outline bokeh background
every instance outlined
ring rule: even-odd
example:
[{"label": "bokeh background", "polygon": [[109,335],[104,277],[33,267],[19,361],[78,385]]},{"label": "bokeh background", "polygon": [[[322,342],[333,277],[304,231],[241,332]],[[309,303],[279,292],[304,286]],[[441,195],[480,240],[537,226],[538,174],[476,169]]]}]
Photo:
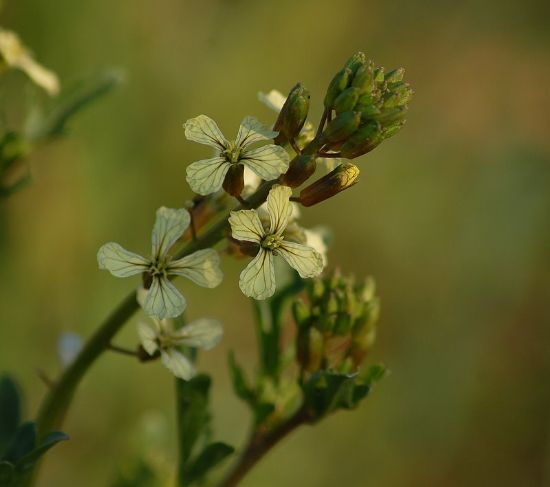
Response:
[{"label": "bokeh background", "polygon": [[[327,224],[335,231],[329,261],[346,272],[376,276],[383,304],[378,343],[369,360],[386,364],[392,372],[358,411],[336,415],[315,428],[303,428],[274,450],[241,485],[251,486],[541,486],[550,484],[550,41],[548,2],[499,0],[454,2],[338,0],[273,1],[93,0],[5,0],[0,16],[2,26],[18,31],[42,63],[58,72],[64,85],[110,66],[125,70],[126,84],[78,117],[68,138],[40,150],[31,159],[35,183],[0,206],[0,370],[10,370],[24,388],[29,416],[34,414],[45,389],[36,374],[38,368],[53,376],[60,370],[55,345],[60,334],[72,330],[86,337],[133,283],[98,272],[95,256],[100,244],[113,239],[136,251],[147,251],[155,208],[180,205],[191,195],[185,181],[185,164],[204,156],[204,148],[185,140],[181,123],[200,113],[209,114],[229,136],[248,113],[272,123],[274,114],[257,102],[256,93],[274,88],[286,91],[300,80],[312,91],[312,120],[318,120],[326,84],[350,54],[360,49],[386,68],[404,66],[416,93],[405,130],[361,160],[361,184],[331,201],[303,213],[306,225]],[[173,380],[160,365],[139,366],[126,357],[106,354],[83,382],[64,428],[73,439],[49,453],[40,486],[108,486],[141,450],[156,447],[155,441],[141,441],[143,428],[165,431],[167,452],[174,451]],[[237,287],[242,262],[223,262],[226,278],[221,287],[207,292],[181,281],[180,285],[190,301],[189,318],[212,315],[224,320],[226,336],[222,346],[201,357],[201,367],[213,374],[217,437],[240,445],[246,436],[249,417],[245,406],[232,396],[225,362],[231,348],[251,372],[257,359],[249,304]],[[116,341],[122,344],[135,344],[134,324],[129,324]],[[13,74],[9,86],[25,84],[23,76]],[[25,106],[27,89],[14,92]]]}]

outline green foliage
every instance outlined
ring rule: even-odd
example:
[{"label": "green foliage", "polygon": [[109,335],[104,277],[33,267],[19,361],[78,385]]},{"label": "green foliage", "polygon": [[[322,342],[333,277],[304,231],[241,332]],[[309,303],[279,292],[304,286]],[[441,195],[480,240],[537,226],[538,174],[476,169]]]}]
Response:
[{"label": "green foliage", "polygon": [[21,399],[17,385],[9,376],[1,376],[0,381],[0,487],[16,487],[21,483],[35,463],[52,447],[61,441],[67,440],[68,436],[61,432],[51,432],[42,439],[37,438],[37,430],[35,422],[27,422],[21,423]]},{"label": "green foliage", "polygon": [[180,452],[179,485],[186,486],[201,483],[212,469],[234,452],[234,448],[222,442],[209,442],[211,434],[211,415],[209,409],[209,392],[211,384],[211,378],[204,374],[200,374],[188,381],[176,380],[179,426],[178,435],[179,433]]}]

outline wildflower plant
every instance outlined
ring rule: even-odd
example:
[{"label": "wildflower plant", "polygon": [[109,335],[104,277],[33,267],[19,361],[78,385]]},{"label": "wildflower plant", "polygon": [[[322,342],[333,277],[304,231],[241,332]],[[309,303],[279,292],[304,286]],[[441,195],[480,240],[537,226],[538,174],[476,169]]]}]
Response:
[{"label": "wildflower plant", "polygon": [[[233,285],[223,281],[221,254],[231,258],[251,258],[240,274],[238,285],[251,304],[258,324],[258,367],[253,379],[238,363],[235,352],[228,359],[234,393],[251,408],[251,434],[218,485],[234,487],[267,452],[298,426],[317,423],[330,414],[357,407],[385,372],[383,365],[363,365],[375,340],[379,306],[373,278],[361,280],[328,268],[326,231],[308,230],[300,225],[301,209],[325,202],[358,183],[360,170],[354,160],[368,153],[402,129],[412,93],[401,68],[387,72],[358,52],[335,74],[325,94],[319,124],[308,121],[311,98],[303,83],[296,84],[286,97],[275,90],[259,97],[278,113],[270,129],[251,116],[244,117],[233,140],[226,139],[213,119],[201,114],[184,122],[184,135],[188,140],[210,146],[215,151],[211,158],[187,162],[187,182],[196,195],[183,209],[158,208],[153,228],[151,255],[142,257],[113,242],[102,245],[97,254],[98,266],[116,277],[141,276],[141,283],[120,303],[65,368],[44,399],[36,421],[37,439],[46,441],[48,433],[59,428],[78,385],[93,363],[106,351],[124,353],[144,365],[159,359],[175,378],[179,451],[176,472],[177,486],[203,485],[212,470],[235,452],[234,446],[212,439],[209,400],[212,379],[200,370],[201,360],[209,360],[211,353],[198,357],[198,350],[212,350],[222,338],[224,328],[230,330],[232,316],[199,317],[188,323],[183,313],[194,314],[193,302],[189,304],[171,280],[181,276],[204,288]],[[8,467],[0,461],[0,474],[21,483],[5,485],[31,485],[36,477],[32,461],[21,470],[19,460],[7,459]],[[134,348],[123,347],[113,342],[116,334],[141,306],[146,316],[138,325]],[[164,485],[170,473],[155,471],[156,485]],[[293,330],[294,344],[282,340],[283,330]],[[8,401],[13,392],[0,390],[0,401]],[[139,473],[126,483],[137,486]],[[319,176],[317,164],[325,167]]]}]

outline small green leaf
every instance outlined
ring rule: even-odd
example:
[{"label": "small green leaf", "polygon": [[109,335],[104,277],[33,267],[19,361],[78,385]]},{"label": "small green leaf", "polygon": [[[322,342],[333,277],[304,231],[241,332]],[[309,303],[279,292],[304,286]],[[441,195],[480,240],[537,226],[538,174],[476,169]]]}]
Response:
[{"label": "small green leaf", "polygon": [[0,461],[0,486],[5,487],[10,487],[13,483],[15,479],[15,470],[14,465],[9,462],[5,461]]},{"label": "small green leaf", "polygon": [[180,463],[184,465],[188,462],[194,447],[205,431],[208,427],[210,420],[210,414],[208,410],[209,391],[211,383],[210,377],[204,374],[200,374],[188,381],[177,380],[177,401],[179,405],[179,435],[181,458]]},{"label": "small green leaf", "polygon": [[34,449],[30,452],[25,455],[21,458],[17,460],[17,469],[21,471],[29,468],[45,453],[56,444],[62,441],[65,441],[69,439],[69,436],[62,432],[53,432],[48,434],[38,447]]},{"label": "small green leaf", "polygon": [[216,442],[207,445],[191,464],[188,467],[184,473],[183,477],[180,481],[182,486],[186,486],[203,479],[207,473],[235,451],[233,447],[222,442]]},{"label": "small green leaf", "polygon": [[318,371],[311,376],[304,386],[304,393],[306,405],[310,413],[314,418],[319,419],[339,409],[353,409],[367,396],[370,390],[371,384],[363,380],[356,374],[343,374],[326,371]]},{"label": "small green leaf", "polygon": [[229,366],[232,380],[233,388],[237,396],[244,401],[253,407],[255,400],[255,394],[253,389],[249,385],[243,369],[236,361],[234,353],[230,351],[228,358]]},{"label": "small green leaf", "polygon": [[35,448],[37,432],[36,424],[32,422],[25,422],[18,428],[13,439],[6,452],[3,459],[11,462],[15,464],[22,458],[29,453]]},{"label": "small green leaf", "polygon": [[0,378],[0,459],[5,448],[9,444],[17,429],[21,420],[21,399],[17,385],[9,376],[5,375]]}]

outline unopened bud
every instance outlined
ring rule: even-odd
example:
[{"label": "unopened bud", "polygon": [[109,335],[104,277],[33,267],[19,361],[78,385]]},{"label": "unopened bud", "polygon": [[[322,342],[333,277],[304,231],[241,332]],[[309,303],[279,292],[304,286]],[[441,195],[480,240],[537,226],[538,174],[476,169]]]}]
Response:
[{"label": "unopened bud", "polygon": [[235,197],[239,197],[244,187],[244,164],[231,164],[223,182],[223,189],[229,194]]},{"label": "unopened bud", "polygon": [[363,66],[366,62],[366,57],[364,53],[362,52],[357,52],[348,60],[345,66],[345,68],[351,69],[350,70],[353,76],[354,76],[361,66]]},{"label": "unopened bud", "polygon": [[361,113],[349,111],[341,113],[327,125],[322,136],[322,140],[329,143],[335,143],[343,141],[353,134],[358,127],[361,119]]},{"label": "unopened bud", "polygon": [[291,91],[282,108],[273,129],[279,133],[274,142],[279,145],[298,136],[305,123],[308,114],[310,101],[310,95],[308,90],[299,83],[291,90]]},{"label": "unopened bud", "polygon": [[394,122],[403,120],[408,110],[407,105],[403,106],[392,108],[385,110],[383,110],[380,114],[374,115],[371,118],[380,122],[381,124],[386,125],[390,124]]},{"label": "unopened bud", "polygon": [[309,289],[310,290],[310,294],[311,300],[315,302],[319,301],[323,298],[325,291],[325,287],[323,281],[320,279],[314,279]]},{"label": "unopened bud", "polygon": [[311,316],[310,311],[308,307],[303,301],[298,299],[298,300],[294,301],[292,305],[292,312],[294,319],[296,323],[299,328],[305,326],[309,323]]},{"label": "unopened bud", "polygon": [[315,155],[303,154],[294,158],[290,163],[288,171],[283,177],[284,184],[291,187],[298,187],[304,182],[315,172],[316,166],[316,159]]},{"label": "unopened bud", "polygon": [[342,336],[347,334],[351,330],[353,322],[351,315],[345,312],[343,312],[338,314],[336,322],[334,329],[334,334]]},{"label": "unopened bud", "polygon": [[353,110],[358,100],[361,93],[359,88],[353,87],[349,87],[344,90],[334,101],[334,109],[338,114],[349,111]]},{"label": "unopened bud", "polygon": [[359,67],[354,77],[352,82],[352,86],[359,88],[362,93],[369,93],[374,87],[374,67],[372,61],[369,61]]},{"label": "unopened bud", "polygon": [[343,158],[352,159],[358,157],[367,153],[374,149],[383,140],[381,128],[380,124],[375,121],[371,121],[356,131],[343,145],[340,152]]},{"label": "unopened bud", "polygon": [[335,101],[338,96],[346,89],[349,83],[351,75],[352,74],[350,69],[344,68],[336,74],[330,83],[325,96],[324,104],[326,109],[332,109]]},{"label": "unopened bud", "polygon": [[405,70],[401,67],[402,68],[397,68],[386,73],[384,78],[387,83],[390,83],[399,82],[403,80]]},{"label": "unopened bud", "polygon": [[321,202],[349,188],[358,182],[359,168],[353,164],[347,162],[340,165],[328,174],[302,190],[300,194],[300,202],[305,206],[312,206]]},{"label": "unopened bud", "polygon": [[307,328],[299,331],[297,339],[297,357],[300,364],[304,370],[311,372],[318,370],[321,368],[324,352],[324,339],[322,333],[318,330],[314,328]]}]

